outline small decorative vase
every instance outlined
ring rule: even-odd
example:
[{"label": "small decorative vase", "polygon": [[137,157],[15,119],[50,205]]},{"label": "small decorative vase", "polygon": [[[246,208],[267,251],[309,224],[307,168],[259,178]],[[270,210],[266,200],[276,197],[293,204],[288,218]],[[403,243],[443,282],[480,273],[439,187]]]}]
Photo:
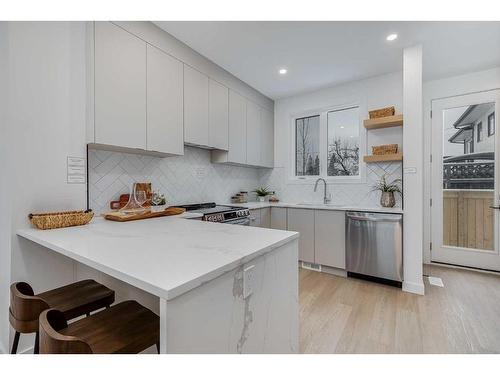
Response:
[{"label": "small decorative vase", "polygon": [[265,196],[257,196],[258,203],[259,202],[265,202]]},{"label": "small decorative vase", "polygon": [[380,203],[382,207],[394,207],[395,203],[395,197],[393,192],[382,192],[381,196]]}]

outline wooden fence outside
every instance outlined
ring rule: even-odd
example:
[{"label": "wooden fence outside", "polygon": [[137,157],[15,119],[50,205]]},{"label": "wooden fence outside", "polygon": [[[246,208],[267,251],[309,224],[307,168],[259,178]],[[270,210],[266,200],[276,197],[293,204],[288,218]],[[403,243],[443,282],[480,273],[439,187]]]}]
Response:
[{"label": "wooden fence outside", "polygon": [[494,244],[494,212],[490,207],[494,202],[494,192],[482,190],[478,191],[470,190],[443,190],[443,245],[488,250],[493,250]]}]

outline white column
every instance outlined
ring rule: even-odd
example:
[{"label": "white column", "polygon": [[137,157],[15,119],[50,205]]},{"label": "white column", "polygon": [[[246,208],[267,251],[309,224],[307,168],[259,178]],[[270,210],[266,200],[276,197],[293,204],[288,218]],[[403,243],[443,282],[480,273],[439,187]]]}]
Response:
[{"label": "white column", "polygon": [[423,248],[423,210],[424,206],[423,195],[423,122],[422,99],[422,46],[418,45],[404,49],[403,54],[403,112],[404,116],[403,137],[403,151],[404,155],[403,166],[403,175],[404,179],[403,192],[404,223],[403,238],[403,264],[404,274],[403,291],[424,295],[422,260]]}]

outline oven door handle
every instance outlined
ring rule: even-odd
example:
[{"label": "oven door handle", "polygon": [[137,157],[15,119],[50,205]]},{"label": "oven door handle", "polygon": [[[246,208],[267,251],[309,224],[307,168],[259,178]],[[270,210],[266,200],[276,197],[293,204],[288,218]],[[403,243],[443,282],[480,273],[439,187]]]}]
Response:
[{"label": "oven door handle", "polygon": [[222,223],[227,224],[242,225],[246,225],[246,226],[250,225],[250,219],[247,217],[243,218],[238,218],[222,222]]}]

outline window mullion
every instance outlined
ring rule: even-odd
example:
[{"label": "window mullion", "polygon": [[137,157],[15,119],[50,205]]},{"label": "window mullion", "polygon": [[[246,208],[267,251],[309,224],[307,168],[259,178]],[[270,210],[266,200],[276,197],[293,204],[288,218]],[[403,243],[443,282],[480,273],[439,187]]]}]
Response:
[{"label": "window mullion", "polygon": [[319,148],[320,153],[319,158],[320,156],[320,177],[327,178],[327,148],[328,144],[327,133],[327,112],[322,112],[320,115],[320,150]]}]

